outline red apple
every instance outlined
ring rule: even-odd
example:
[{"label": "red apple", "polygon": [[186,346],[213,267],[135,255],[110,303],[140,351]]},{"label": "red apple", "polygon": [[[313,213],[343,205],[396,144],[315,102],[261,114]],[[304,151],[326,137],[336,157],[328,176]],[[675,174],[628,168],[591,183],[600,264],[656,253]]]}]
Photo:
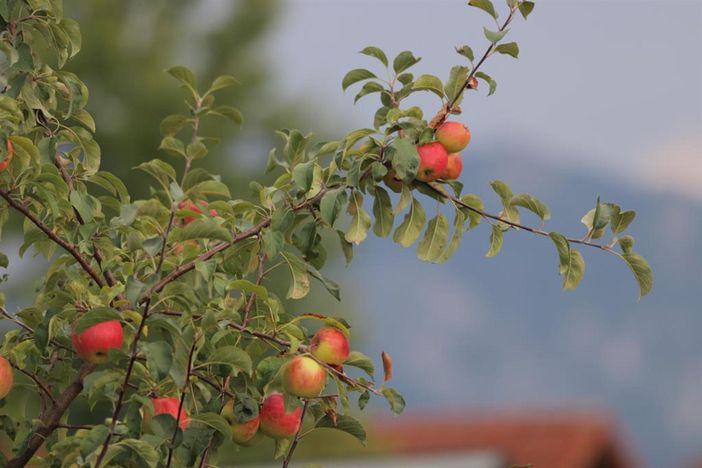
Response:
[{"label": "red apple", "polygon": [[12,389],[14,380],[12,368],[8,360],[3,357],[0,357],[0,399],[4,398]]},{"label": "red apple", "polygon": [[[203,212],[199,205],[200,205],[206,208],[208,207],[208,202],[202,200],[198,202],[198,205],[190,200],[182,200],[178,205],[178,209],[188,211],[194,213],[194,215],[189,215],[183,216],[182,223],[186,225],[192,222],[200,217]],[[217,216],[218,212],[214,209],[210,209],[209,212],[212,216]]]},{"label": "red apple", "polygon": [[[178,411],[180,404],[180,400],[175,397],[157,397],[151,399],[154,409],[153,417],[162,414],[170,414],[174,419],[178,419],[181,430],[185,430],[190,421],[187,415],[185,408],[182,408],[180,418],[178,418]],[[148,422],[151,418],[147,416],[143,419]]]},{"label": "red apple", "polygon": [[385,175],[383,180],[386,186],[396,193],[400,193],[402,190],[403,182],[397,178],[394,170],[390,169]]},{"label": "red apple", "polygon": [[450,153],[454,153],[463,150],[469,143],[471,138],[471,134],[469,129],[459,122],[445,122],[437,128],[435,135],[437,139],[445,148]]},{"label": "red apple", "polygon": [[110,320],[93,325],[84,330],[79,336],[75,332],[75,326],[72,335],[72,340],[73,346],[78,355],[85,361],[95,364],[102,364],[108,362],[108,351],[111,349],[118,349],[122,347],[123,341],[123,333],[121,324],[119,320]]},{"label": "red apple", "polygon": [[14,152],[13,143],[9,140],[7,140],[7,154],[4,160],[0,161],[0,172],[1,172],[7,169],[13,158]]},{"label": "red apple", "polygon": [[284,399],[282,395],[278,393],[274,393],[267,397],[264,401],[259,413],[260,421],[260,427],[263,433],[275,439],[281,439],[293,436],[297,432],[300,427],[301,422],[302,408],[296,408],[293,412],[286,413],[284,406]]},{"label": "red apple", "polygon": [[256,434],[259,428],[260,422],[260,418],[258,415],[251,419],[244,421],[238,421],[234,412],[234,400],[229,400],[224,406],[222,410],[222,415],[229,423],[231,427],[233,441],[239,444],[243,444],[251,440]]},{"label": "red apple", "polygon": [[283,372],[283,383],[287,392],[294,396],[311,398],[318,396],[326,384],[326,371],[318,362],[311,358],[306,356],[297,356],[286,363]]},{"label": "red apple", "polygon": [[460,175],[462,171],[463,166],[462,159],[460,153],[451,153],[448,157],[448,162],[445,170],[442,176],[443,179],[449,180],[453,180],[457,179]]},{"label": "red apple", "polygon": [[444,146],[437,142],[433,142],[418,147],[417,150],[419,154],[420,160],[419,166],[416,178],[421,181],[428,182],[435,180],[442,175],[446,167],[448,160],[448,154]]},{"label": "red apple", "polygon": [[342,365],[349,355],[349,342],[347,337],[341,330],[331,327],[326,327],[317,331],[310,343],[310,351],[316,358],[328,364],[337,365]]}]

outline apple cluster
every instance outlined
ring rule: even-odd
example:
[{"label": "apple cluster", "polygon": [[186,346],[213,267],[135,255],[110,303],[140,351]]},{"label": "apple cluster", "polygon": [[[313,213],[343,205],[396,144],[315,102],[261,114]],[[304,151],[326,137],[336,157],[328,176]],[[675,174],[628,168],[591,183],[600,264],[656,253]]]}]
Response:
[{"label": "apple cluster", "polygon": [[[350,351],[348,337],[344,331],[333,327],[327,327],[319,329],[311,340],[306,354],[297,355],[289,359],[281,368],[282,384],[285,392],[295,397],[306,398],[318,397],[326,385],[327,375],[327,366],[341,366],[347,359]],[[302,411],[299,407],[289,412],[285,412],[284,397],[280,392],[273,392],[265,398],[256,417],[246,420],[239,420],[234,414],[234,400],[227,401],[222,410],[222,416],[230,422],[232,431],[232,440],[237,443],[244,444],[253,438],[259,429],[266,435],[275,439],[287,438],[295,434],[301,425]],[[93,325],[78,333],[74,330],[72,334],[72,341],[75,351],[84,361],[96,364],[108,363],[108,350],[121,348],[123,343],[123,331],[119,320],[110,320]],[[185,409],[180,407],[180,400],[175,397],[152,397],[153,412],[144,411],[144,421],[147,425],[152,417],[161,414],[168,414],[177,419],[180,427],[184,430],[190,421]],[[13,381],[12,370],[7,360],[0,358],[0,399],[9,392]]]},{"label": "apple cluster", "polygon": [[[419,166],[417,172],[416,179],[423,182],[431,182],[438,179],[449,180],[457,180],[462,171],[463,164],[460,152],[469,144],[471,137],[470,130],[460,122],[445,122],[436,129],[434,141],[417,146],[417,152],[419,156]],[[401,192],[402,183],[391,170],[385,178],[386,185],[396,192]]]}]

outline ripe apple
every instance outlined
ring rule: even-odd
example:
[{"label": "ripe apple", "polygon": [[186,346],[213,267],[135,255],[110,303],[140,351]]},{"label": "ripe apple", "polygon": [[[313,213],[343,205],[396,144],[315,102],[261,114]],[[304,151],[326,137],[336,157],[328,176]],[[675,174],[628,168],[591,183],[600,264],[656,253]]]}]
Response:
[{"label": "ripe apple", "polygon": [[390,169],[386,174],[383,179],[386,186],[396,193],[400,193],[402,190],[403,182],[397,178],[394,170]]},{"label": "ripe apple", "polygon": [[0,357],[0,399],[4,398],[10,391],[12,389],[14,380],[12,368],[8,360],[3,357]]},{"label": "ripe apple", "polygon": [[[162,414],[170,414],[174,419],[178,419],[181,430],[185,430],[190,421],[187,415],[185,408],[182,408],[179,420],[178,417],[178,411],[180,404],[180,400],[175,397],[155,397],[151,399],[154,409],[153,417]],[[152,415],[147,414],[142,418],[147,424],[150,420]]]},{"label": "ripe apple", "polygon": [[299,355],[287,362],[283,370],[283,383],[286,391],[292,395],[300,397],[315,397],[319,395],[326,383],[326,370],[317,361],[307,356]]},{"label": "ripe apple", "polygon": [[[206,208],[208,207],[208,202],[201,200],[197,204],[190,200],[181,200],[178,205],[178,209],[185,210],[195,213],[195,215],[187,215],[183,217],[182,221],[184,225],[188,224],[199,218],[203,211],[198,204]],[[217,216],[218,212],[214,209],[210,209],[209,212],[212,216]]]},{"label": "ripe apple", "polygon": [[294,435],[300,427],[301,422],[302,408],[297,407],[294,411],[287,413],[285,412],[283,395],[279,393],[273,393],[265,399],[259,413],[260,419],[260,427],[263,433],[275,439],[283,439]]},{"label": "ripe apple", "polygon": [[469,129],[459,122],[445,122],[437,128],[435,135],[437,139],[445,148],[450,153],[458,152],[465,148],[470,143],[471,135]]},{"label": "ripe apple", "polygon": [[448,160],[448,154],[445,148],[438,142],[432,142],[418,147],[417,150],[419,154],[420,160],[419,166],[416,178],[421,181],[428,182],[435,180],[441,176],[445,170]]},{"label": "ripe apple", "polygon": [[451,153],[448,157],[448,162],[445,170],[442,176],[443,179],[449,180],[453,180],[457,179],[460,175],[462,171],[463,166],[462,159],[460,153]]},{"label": "ripe apple", "polygon": [[111,349],[118,349],[122,347],[123,341],[123,332],[121,324],[119,320],[111,320],[98,323],[87,328],[79,335],[75,333],[75,326],[72,335],[72,340],[73,346],[78,355],[85,361],[95,364],[102,364],[108,362],[108,351]]},{"label": "ripe apple", "polygon": [[12,142],[9,140],[7,140],[7,154],[4,160],[0,161],[0,172],[1,172],[7,169],[13,158],[14,154],[14,150]]},{"label": "ripe apple", "polygon": [[349,353],[349,342],[347,337],[341,330],[331,327],[326,327],[317,331],[310,343],[310,350],[313,356],[322,361],[328,364],[335,365],[342,365],[348,357]]},{"label": "ripe apple", "polygon": [[244,444],[252,439],[256,434],[259,428],[260,422],[260,417],[258,415],[248,420],[242,421],[237,420],[234,410],[234,400],[229,400],[224,406],[222,410],[222,415],[229,423],[231,427],[232,437],[233,441],[239,444]]}]

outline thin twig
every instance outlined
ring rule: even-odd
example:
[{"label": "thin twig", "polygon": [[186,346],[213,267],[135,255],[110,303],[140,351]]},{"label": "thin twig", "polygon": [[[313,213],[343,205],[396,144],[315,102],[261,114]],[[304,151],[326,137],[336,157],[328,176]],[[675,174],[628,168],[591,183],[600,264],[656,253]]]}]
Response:
[{"label": "thin twig", "polygon": [[[250,296],[245,306],[243,311],[242,326],[246,327],[249,319],[250,311],[254,304],[256,299],[256,292],[250,294]],[[258,286],[260,286],[262,282],[265,275],[264,269],[265,255],[261,254],[263,255],[259,255],[258,267],[257,278],[255,284]]]},{"label": "thin twig", "polygon": [[140,322],[132,343],[130,359],[122,385],[118,394],[118,398],[113,412],[109,431],[102,445],[102,449],[95,462],[95,468],[99,468],[107,452],[113,434],[129,383],[134,365],[137,359],[138,351],[138,343],[143,331],[147,319],[149,315],[150,301],[147,301],[144,305],[144,307]]},{"label": "thin twig", "polygon": [[80,253],[76,247],[60,237],[50,228],[40,220],[24,205],[12,199],[9,192],[0,189],[0,196],[6,200],[8,204],[27,218],[49,238],[65,250],[79,263],[86,273],[100,286],[106,286],[106,282],[90,265],[87,259]]},{"label": "thin twig", "polygon": [[51,393],[49,389],[40,381],[38,379],[35,375],[19,367],[10,361],[10,365],[31,379],[42,391],[51,401],[55,406],[57,403],[54,397]]},{"label": "thin twig", "polygon": [[290,447],[284,459],[282,464],[282,468],[288,468],[290,462],[301,437],[300,437],[304,421],[305,416],[308,408],[309,400],[305,399],[303,405],[299,427],[294,437]]},{"label": "thin twig", "polygon": [[178,409],[176,417],[176,423],[169,446],[166,468],[170,468],[176,439],[180,425],[180,421],[183,409],[185,399],[192,369],[192,361],[197,341],[197,337],[194,337],[193,342],[190,348],[187,364],[186,374],[184,383],[181,389],[181,395]]}]

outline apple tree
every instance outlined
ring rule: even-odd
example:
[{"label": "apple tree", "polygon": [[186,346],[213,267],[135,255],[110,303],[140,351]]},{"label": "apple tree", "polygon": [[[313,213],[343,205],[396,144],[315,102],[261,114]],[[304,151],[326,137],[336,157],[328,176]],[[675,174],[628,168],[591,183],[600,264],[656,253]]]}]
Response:
[{"label": "apple tree", "polygon": [[[495,93],[496,81],[483,71],[485,62],[496,55],[519,56],[518,44],[507,40],[512,22],[533,12],[532,0],[508,0],[502,9],[488,0],[470,0],[469,5],[484,11],[496,24],[485,28],[486,48],[478,55],[468,45],[457,48],[457,62],[444,81],[434,74],[414,74],[421,59],[406,50],[389,59],[384,51],[371,45],[361,51],[375,67],[350,71],[343,77],[342,89],[357,87],[355,99],[379,96],[379,106],[366,128],[356,129],[333,141],[319,141],[294,129],[279,130],[280,146],[270,151],[266,171],[275,174],[271,185],[250,181],[250,199],[233,199],[226,184],[197,165],[217,142],[217,135],[202,134],[202,123],[215,118],[242,124],[242,113],[218,95],[221,89],[241,85],[229,74],[203,85],[184,65],[167,70],[186,98],[181,112],[162,118],[160,156],[135,167],[153,180],[147,199],[133,199],[121,179],[101,169],[101,149],[95,138],[96,123],[87,108],[89,93],[81,78],[63,68],[82,46],[78,23],[64,15],[61,0],[0,0],[0,228],[12,217],[21,222],[23,237],[19,255],[32,251],[50,262],[31,306],[15,311],[5,309],[5,295],[0,295],[0,313],[14,325],[4,336],[0,353],[0,397],[6,402],[20,391],[35,398],[0,408],[3,464],[13,468],[32,462],[47,466],[216,466],[218,449],[226,439],[245,445],[253,438],[267,436],[277,440],[274,456],[287,466],[307,429],[330,428],[346,432],[365,442],[366,431],[352,413],[374,397],[386,399],[392,412],[400,413],[406,405],[399,391],[387,384],[393,372],[390,356],[382,355],[383,377],[376,379],[375,362],[354,348],[350,324],[341,317],[314,313],[295,315],[289,311],[290,302],[306,297],[314,286],[340,299],[340,286],[323,273],[329,254],[342,255],[350,264],[356,247],[372,233],[407,248],[415,246],[418,259],[442,264],[457,250],[465,233],[483,224],[491,233],[487,256],[497,256],[506,237],[521,231],[552,242],[565,289],[578,287],[585,270],[582,248],[590,247],[618,257],[632,270],[642,297],[653,286],[649,264],[633,250],[634,238],[625,234],[636,213],[600,199],[582,219],[586,232],[572,237],[546,229],[550,209],[532,194],[516,193],[500,180],[489,182],[503,208],[496,214],[486,211],[479,196],[464,192],[459,178],[463,165],[460,153],[470,142],[471,133],[459,120],[462,101],[475,92]],[[436,94],[437,108],[430,112],[406,102],[414,93]],[[271,273],[285,270],[290,283],[284,297],[269,289]],[[8,257],[0,252],[0,266],[8,269]]]}]

